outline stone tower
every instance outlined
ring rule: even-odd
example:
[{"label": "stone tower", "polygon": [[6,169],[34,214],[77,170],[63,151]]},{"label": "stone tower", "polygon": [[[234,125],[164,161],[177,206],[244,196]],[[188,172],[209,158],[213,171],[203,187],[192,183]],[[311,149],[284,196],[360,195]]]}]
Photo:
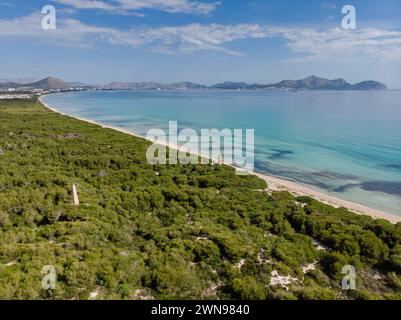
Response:
[{"label": "stone tower", "polygon": [[76,206],[80,205],[79,204],[79,201],[76,185],[74,184],[72,188],[72,204]]}]

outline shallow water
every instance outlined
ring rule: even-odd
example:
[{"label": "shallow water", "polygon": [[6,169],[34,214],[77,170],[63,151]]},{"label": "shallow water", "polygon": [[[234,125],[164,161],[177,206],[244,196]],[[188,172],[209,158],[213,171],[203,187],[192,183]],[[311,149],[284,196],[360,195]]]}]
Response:
[{"label": "shallow water", "polygon": [[290,179],[331,195],[359,203],[387,212],[401,215],[401,91],[368,92],[364,91],[344,92],[300,92],[290,93],[282,91],[230,92],[202,91],[198,92],[134,91],[86,91],[45,96],[44,101],[64,113],[89,119],[109,125],[123,128],[144,136],[149,129],[156,128],[166,129],[169,121],[178,121],[179,128],[210,129],[255,129],[255,163],[256,171]]}]

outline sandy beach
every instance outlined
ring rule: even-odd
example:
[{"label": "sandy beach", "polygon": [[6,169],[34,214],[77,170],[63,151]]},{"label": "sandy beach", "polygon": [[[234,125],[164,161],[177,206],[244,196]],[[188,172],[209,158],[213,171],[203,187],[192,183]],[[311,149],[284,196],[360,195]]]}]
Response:
[{"label": "sandy beach", "polygon": [[[398,216],[378,210],[356,203],[338,198],[312,189],[306,186],[288,180],[259,173],[251,172],[253,174],[264,180],[268,185],[267,192],[282,191],[287,191],[296,196],[308,196],[328,205],[338,208],[343,207],[354,213],[362,215],[367,215],[377,219],[384,219],[394,223],[401,222],[401,216]],[[63,113],[45,103],[42,98],[45,96],[40,96],[38,99],[45,107],[54,112],[96,125],[121,132],[138,138],[145,139],[144,137],[135,134],[127,130],[106,125],[87,119],[73,116]],[[166,144],[166,146],[180,151],[184,151],[179,146]]]},{"label": "sandy beach", "polygon": [[401,222],[401,217],[378,210],[356,203],[338,198],[312,189],[297,183],[284,179],[266,175],[257,173],[252,173],[260,178],[266,181],[268,185],[268,190],[273,191],[288,191],[296,196],[308,196],[317,200],[321,202],[332,206],[336,208],[343,207],[357,214],[366,215],[379,219],[384,219],[388,220],[393,223]]}]

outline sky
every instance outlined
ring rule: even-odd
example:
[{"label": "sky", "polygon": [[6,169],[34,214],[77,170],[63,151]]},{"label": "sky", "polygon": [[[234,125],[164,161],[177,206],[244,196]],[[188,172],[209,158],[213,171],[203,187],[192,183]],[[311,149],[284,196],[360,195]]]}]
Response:
[{"label": "sky", "polygon": [[[151,81],[166,82],[190,81],[206,84],[228,81],[242,81],[256,83],[271,83],[286,79],[299,79],[312,75],[320,76],[332,79],[343,78],[352,83],[367,80],[375,80],[383,82],[391,88],[401,88],[401,1],[396,0],[225,0],[5,0],[0,0],[0,79],[42,78],[52,76],[68,81],[77,81],[94,84],[102,84],[112,82]],[[346,5],[353,5],[356,13],[356,29],[346,30],[341,26],[344,15],[341,8]],[[48,30],[42,27],[42,21],[45,17],[41,9],[46,5],[53,5],[56,11],[56,28]]]}]

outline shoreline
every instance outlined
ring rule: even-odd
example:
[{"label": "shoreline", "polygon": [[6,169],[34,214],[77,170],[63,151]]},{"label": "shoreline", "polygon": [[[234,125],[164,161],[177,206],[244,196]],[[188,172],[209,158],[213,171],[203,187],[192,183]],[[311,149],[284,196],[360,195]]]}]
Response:
[{"label": "shoreline", "polygon": [[[384,219],[394,223],[401,222],[401,216],[399,216],[368,207],[364,205],[335,197],[315,190],[295,182],[281,178],[255,172],[250,172],[250,174],[254,175],[265,181],[268,185],[268,188],[264,191],[268,192],[287,191],[296,196],[308,196],[325,204],[338,208],[343,207],[356,214],[369,216],[375,219]],[[53,112],[92,124],[97,125],[103,128],[114,130],[131,136],[149,141],[154,142],[144,137],[127,130],[107,125],[91,120],[66,114],[46,104],[46,103],[41,99],[47,95],[38,96],[38,101],[46,108]],[[186,152],[178,146],[166,144],[165,146],[176,150]],[[205,157],[200,154],[196,156]],[[235,167],[231,165],[232,168],[239,169]]]}]

